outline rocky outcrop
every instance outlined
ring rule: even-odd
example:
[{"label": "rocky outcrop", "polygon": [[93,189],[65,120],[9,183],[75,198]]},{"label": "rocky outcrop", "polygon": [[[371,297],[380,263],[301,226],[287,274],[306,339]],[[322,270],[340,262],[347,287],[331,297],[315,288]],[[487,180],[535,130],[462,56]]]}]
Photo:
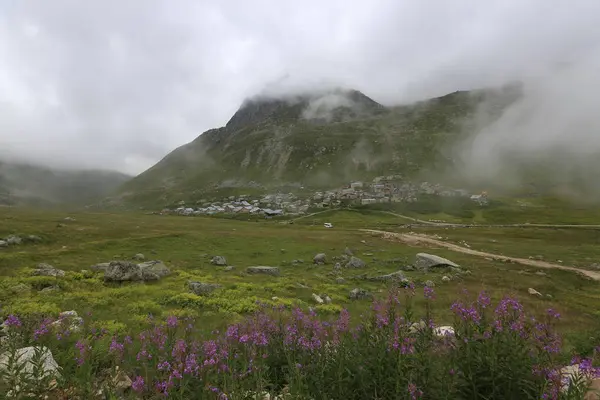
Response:
[{"label": "rocky outcrop", "polygon": [[104,277],[105,282],[139,281],[150,281],[157,280],[169,274],[171,272],[162,261],[156,260],[138,264],[125,261],[112,261],[105,270]]},{"label": "rocky outcrop", "polygon": [[327,263],[326,254],[324,253],[320,253],[316,255],[315,256],[313,259],[313,263],[317,265],[323,265]]},{"label": "rocky outcrop", "polygon": [[419,270],[423,271],[427,271],[431,268],[440,267],[448,267],[461,268],[457,264],[445,258],[430,254],[424,253],[418,253],[416,256],[415,267]]},{"label": "rocky outcrop", "polygon": [[366,267],[366,263],[361,259],[357,257],[353,256],[352,255],[346,264],[345,263],[345,268],[353,268],[353,269]]},{"label": "rocky outcrop", "polygon": [[227,266],[227,262],[225,257],[221,256],[214,256],[211,260],[211,264],[219,266]]},{"label": "rocky outcrop", "polygon": [[192,281],[188,283],[189,289],[195,294],[201,296],[207,295],[220,288],[221,288],[221,285],[201,282]]},{"label": "rocky outcrop", "polygon": [[33,270],[32,275],[37,276],[44,276],[61,277],[65,276],[65,271],[56,268],[51,265],[44,263],[42,263],[37,266],[37,268]]}]

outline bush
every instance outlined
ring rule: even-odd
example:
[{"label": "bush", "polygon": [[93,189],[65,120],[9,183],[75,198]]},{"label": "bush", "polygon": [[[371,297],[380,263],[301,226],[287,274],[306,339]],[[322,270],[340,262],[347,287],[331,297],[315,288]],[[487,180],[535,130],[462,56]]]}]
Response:
[{"label": "bush", "polygon": [[[165,396],[190,399],[240,399],[263,398],[263,393],[274,395],[288,393],[296,399],[497,399],[582,399],[586,388],[585,378],[599,375],[591,359],[573,359],[572,364],[578,366],[580,374],[567,386],[561,377],[561,338],[553,329],[559,315],[551,309],[541,319],[527,315],[516,298],[504,298],[494,308],[485,292],[470,301],[458,301],[451,306],[456,320],[452,328],[442,330],[430,319],[436,296],[432,288],[424,288],[425,315],[416,319],[411,305],[414,300],[414,287],[392,290],[385,299],[374,301],[371,314],[353,318],[347,310],[342,310],[334,317],[320,318],[314,310],[306,311],[296,308],[290,313],[284,307],[255,304],[256,312],[243,320],[207,337],[199,337],[192,320],[171,315],[164,321],[154,321],[151,327],[136,337],[125,336],[124,326],[114,321],[107,325],[86,324],[83,332],[60,335],[59,341],[46,329],[48,321],[35,330],[34,341],[51,349],[65,371],[60,387],[69,389],[72,396],[87,396],[101,389],[115,394],[114,380],[101,372],[108,370],[113,375],[124,372],[133,380],[131,398],[155,399]],[[169,298],[175,304],[193,305],[197,300],[192,294]],[[26,329],[16,316],[9,316],[11,335]],[[201,302],[216,303],[218,308],[232,308],[221,304],[226,298],[203,297]],[[322,311],[337,311],[337,306],[317,306]]]}]

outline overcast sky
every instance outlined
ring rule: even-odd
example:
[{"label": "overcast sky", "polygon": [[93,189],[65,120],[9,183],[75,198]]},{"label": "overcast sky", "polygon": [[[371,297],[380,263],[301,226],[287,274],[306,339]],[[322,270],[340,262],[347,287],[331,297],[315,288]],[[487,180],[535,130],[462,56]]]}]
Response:
[{"label": "overcast sky", "polygon": [[296,85],[326,81],[358,89],[385,105],[404,102],[473,87],[501,84],[512,79],[554,79],[554,74],[574,66],[596,74],[564,74],[586,87],[599,83],[600,1],[596,0],[304,0],[300,1],[264,0],[85,0],[0,0],[0,157],[9,155],[48,164],[113,169],[135,174],[143,171],[176,147],[190,141],[207,129],[224,125],[244,99],[287,74]]}]

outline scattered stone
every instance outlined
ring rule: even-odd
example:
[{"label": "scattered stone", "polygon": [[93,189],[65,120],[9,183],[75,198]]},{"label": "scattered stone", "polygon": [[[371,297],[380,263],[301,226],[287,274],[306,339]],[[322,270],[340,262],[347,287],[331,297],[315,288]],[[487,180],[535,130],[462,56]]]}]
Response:
[{"label": "scattered stone", "polygon": [[416,256],[416,260],[415,265],[418,270],[426,271],[430,268],[439,267],[452,267],[459,268],[459,265],[449,260],[435,255],[424,253],[418,253]]},{"label": "scattered stone", "polygon": [[9,235],[5,240],[8,244],[9,245],[20,245],[22,242],[22,238],[16,235]]},{"label": "scattered stone", "polygon": [[531,295],[539,297],[542,297],[542,294],[536,290],[532,288],[528,288],[528,293]]},{"label": "scattered stone", "polygon": [[211,293],[217,289],[221,288],[221,286],[222,285],[199,282],[192,281],[188,283],[189,289],[195,294],[201,296],[207,295]]},{"label": "scattered stone", "polygon": [[126,373],[125,374],[122,370],[117,372],[117,374],[113,377],[112,382],[114,388],[118,393],[122,393],[124,392],[132,386],[132,381]]},{"label": "scattered stone", "polygon": [[158,260],[154,260],[152,261],[148,261],[137,265],[140,267],[142,274],[142,279],[145,281],[153,280],[157,280],[161,278],[170,274],[170,270],[162,261]]},{"label": "scattered stone", "polygon": [[421,321],[413,323],[409,328],[409,333],[414,334],[426,328],[427,327],[426,323],[422,320]]},{"label": "scattered stone", "polygon": [[366,267],[366,263],[358,257],[352,256],[348,262],[346,263],[345,268],[362,268]]},{"label": "scattered stone", "polygon": [[294,265],[303,264],[304,262],[304,260],[300,259],[296,259],[292,261],[292,265]]},{"label": "scattered stone", "polygon": [[64,220],[65,221],[73,222],[77,220],[76,219],[71,217],[65,217]]},{"label": "scattered stone", "polygon": [[337,262],[334,266],[334,268],[333,266],[334,271],[340,271],[342,268],[341,263]]},{"label": "scattered stone", "polygon": [[215,256],[210,260],[211,264],[219,266],[226,266],[227,264],[226,258],[222,256]]},{"label": "scattered stone", "polygon": [[351,290],[349,294],[349,298],[353,300],[358,300],[367,298],[371,298],[373,297],[371,293],[364,289],[358,288],[354,288],[356,289]]},{"label": "scattered stone", "polygon": [[[31,346],[22,348],[16,350],[16,358],[15,363],[9,366],[10,353],[6,352],[0,355],[0,375],[16,376],[16,375],[27,380],[39,378],[34,375],[34,371],[40,366],[39,372],[42,378],[60,377],[59,367],[49,349],[45,347],[35,347]],[[36,351],[40,355],[39,364],[36,359]]]},{"label": "scattered stone", "polygon": [[323,300],[324,300],[325,304],[330,304],[332,303],[332,299],[327,295],[326,294],[322,296]]},{"label": "scattered stone", "polygon": [[435,283],[433,281],[429,280],[427,280],[424,284],[425,287],[429,287],[431,288],[435,287]]},{"label": "scattered stone", "polygon": [[318,265],[322,265],[326,264],[327,260],[326,259],[326,254],[324,253],[320,253],[316,255],[315,256],[313,259],[313,263]]},{"label": "scattered stone", "polygon": [[60,291],[60,287],[56,285],[52,285],[44,288],[41,290],[40,291],[41,294],[45,294],[54,292],[59,291]]},{"label": "scattered stone", "polygon": [[550,294],[546,294],[545,297],[549,299],[552,299],[554,297]]},{"label": "scattered stone", "polygon": [[352,255],[353,257],[353,253],[351,249],[347,247],[346,247],[344,251],[344,254],[351,257]]},{"label": "scattered stone", "polygon": [[251,266],[253,267],[248,267],[246,268],[246,272],[250,274],[264,274],[274,276],[279,276],[280,272],[278,267],[262,266]]},{"label": "scattered stone", "polygon": [[83,318],[79,317],[76,311],[72,310],[70,311],[65,311],[60,313],[58,319],[51,324],[54,328],[58,328],[62,327],[71,332],[79,332],[82,328],[84,322]]},{"label": "scattered stone", "polygon": [[229,272],[234,270],[236,268],[233,266],[226,266],[224,269],[224,271]]},{"label": "scattered stone", "polygon": [[42,238],[36,235],[29,235],[24,239],[28,242],[34,243],[38,243],[43,241]]},{"label": "scattered stone", "polygon": [[539,276],[547,276],[547,273],[546,273],[542,271],[537,271],[535,274]]},{"label": "scattered stone", "polygon": [[312,296],[316,303],[320,304],[324,304],[324,300],[321,298],[322,297],[318,295],[314,293],[313,292]]},{"label": "scattered stone", "polygon": [[411,265],[405,265],[399,268],[403,270],[406,271],[415,271],[415,267]]},{"label": "scattered stone", "polygon": [[0,248],[4,247],[8,247],[8,242],[4,241],[5,240],[0,240]]},{"label": "scattered stone", "polygon": [[451,278],[447,276],[443,276],[441,280],[446,283],[451,281]]},{"label": "scattered stone", "polygon": [[38,265],[38,266],[32,273],[32,275],[37,276],[46,276],[61,277],[65,276],[65,272],[50,265],[45,263],[42,263]]},{"label": "scattered stone", "polygon": [[145,258],[144,254],[140,253],[136,254],[133,258],[134,260],[139,261],[144,261],[145,259]]},{"label": "scattered stone", "polygon": [[399,282],[406,278],[405,277],[404,273],[402,271],[399,271],[388,274],[374,277],[367,278],[367,280],[374,281],[381,281],[385,282],[392,281],[397,281]]},{"label": "scattered stone", "polygon": [[365,252],[367,253],[363,253],[364,256],[373,256],[373,253]]},{"label": "scattered stone", "polygon": [[342,278],[343,277],[339,277],[335,279],[336,283],[341,284],[342,284],[346,283],[346,279]]},{"label": "scattered stone", "polygon": [[440,326],[433,329],[436,336],[440,337],[449,336],[454,336],[455,332],[453,327],[451,326]]},{"label": "scattered stone", "polygon": [[127,281],[138,281],[142,280],[142,270],[138,264],[133,263],[125,261],[114,261],[110,262],[108,268],[105,269],[104,278],[104,282],[110,282],[114,281],[118,282]]}]

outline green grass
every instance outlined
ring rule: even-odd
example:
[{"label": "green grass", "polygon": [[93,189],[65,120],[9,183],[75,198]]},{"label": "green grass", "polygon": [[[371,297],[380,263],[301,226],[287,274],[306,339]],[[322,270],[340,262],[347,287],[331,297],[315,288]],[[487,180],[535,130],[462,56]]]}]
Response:
[{"label": "green grass", "polygon": [[[379,212],[330,212],[299,220],[292,225],[271,221],[248,222],[213,218],[98,213],[64,214],[3,208],[0,212],[0,237],[15,233],[40,235],[44,241],[0,250],[0,296],[3,312],[32,313],[42,310],[52,313],[75,308],[81,315],[91,311],[97,319],[116,322],[134,330],[149,312],[161,317],[170,313],[204,318],[207,331],[237,319],[256,308],[255,300],[274,304],[315,306],[311,293],[327,293],[333,300],[334,310],[344,307],[359,311],[369,306],[363,302],[348,302],[349,289],[360,286],[377,294],[387,291],[387,284],[351,280],[355,276],[366,272],[369,276],[397,271],[401,266],[412,263],[417,252],[426,251],[451,259],[473,272],[459,281],[441,283],[442,273],[406,272],[408,276],[419,283],[432,278],[438,285],[438,296],[443,305],[448,306],[463,288],[474,292],[486,288],[495,299],[507,293],[516,293],[533,311],[553,307],[565,314],[562,328],[573,331],[584,327],[599,326],[600,285],[569,272],[554,270],[545,271],[549,276],[537,276],[534,268],[487,260],[441,249],[429,250],[386,241],[357,231],[361,228],[397,230],[398,219]],[[593,260],[597,237],[593,231],[522,230],[516,229],[476,230],[472,229],[438,230],[429,227],[425,232],[439,234],[457,242],[465,239],[473,248],[514,256],[545,255],[547,260],[561,259],[567,264],[583,266]],[[92,265],[117,259],[130,259],[137,253],[144,253],[147,259],[161,259],[174,273],[158,282],[142,283],[104,284],[101,274],[81,273]],[[322,266],[311,265],[315,253],[324,252],[330,257],[342,254],[346,246],[369,264],[365,270],[342,272],[348,283],[338,284],[331,273],[333,264]],[[189,293],[186,286],[188,279],[220,284],[224,287],[204,299]],[[31,277],[30,270],[43,261],[68,272],[64,278]],[[245,267],[254,265],[279,266],[282,273],[280,277],[254,276],[245,274]],[[210,264],[210,255],[223,255],[235,269],[229,272]],[[14,294],[10,289],[21,282],[33,288],[29,293]],[[539,299],[526,295],[530,286],[553,298]],[[62,291],[43,294],[37,290],[56,283]],[[334,229],[325,229],[322,221],[334,223]],[[449,307],[441,307],[439,318],[450,318],[443,313]],[[62,221],[68,215],[77,218],[74,222]],[[304,264],[292,265],[294,259],[304,259]]]}]

